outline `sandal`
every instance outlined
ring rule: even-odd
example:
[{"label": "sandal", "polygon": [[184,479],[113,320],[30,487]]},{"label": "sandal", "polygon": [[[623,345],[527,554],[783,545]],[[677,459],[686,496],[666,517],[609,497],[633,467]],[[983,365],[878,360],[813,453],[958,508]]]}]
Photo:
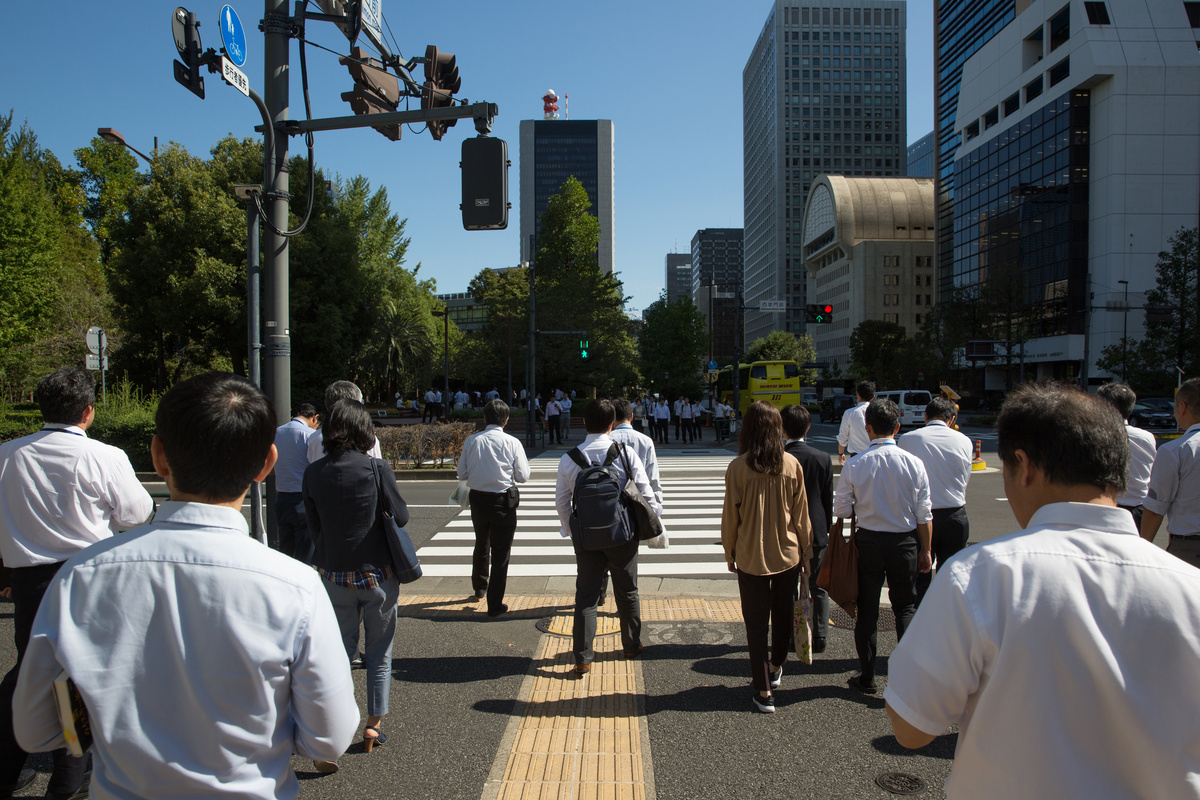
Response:
[{"label": "sandal", "polygon": [[[381,745],[385,744],[388,738],[387,734],[383,733],[376,727],[367,727],[364,731],[363,740],[365,749],[367,753],[371,753],[372,747],[376,744]],[[367,731],[374,731],[376,736],[367,736]]]}]

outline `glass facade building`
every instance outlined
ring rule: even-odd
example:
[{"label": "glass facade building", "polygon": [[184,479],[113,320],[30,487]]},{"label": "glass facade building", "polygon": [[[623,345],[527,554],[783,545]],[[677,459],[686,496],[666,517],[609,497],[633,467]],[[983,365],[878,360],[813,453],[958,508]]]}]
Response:
[{"label": "glass facade building", "polygon": [[907,152],[907,177],[936,178],[936,157],[935,134],[931,132],[909,146]]},{"label": "glass facade building", "polygon": [[689,298],[693,297],[692,284],[692,256],[687,253],[667,253],[665,259],[665,267],[664,284],[667,296],[667,303],[673,303],[684,298]]}]

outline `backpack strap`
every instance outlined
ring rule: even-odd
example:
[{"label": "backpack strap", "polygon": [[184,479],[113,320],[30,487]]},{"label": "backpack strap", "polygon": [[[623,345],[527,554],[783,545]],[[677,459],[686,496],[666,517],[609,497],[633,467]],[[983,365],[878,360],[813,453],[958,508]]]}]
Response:
[{"label": "backpack strap", "polygon": [[613,464],[621,453],[623,452],[620,444],[615,442],[610,445],[610,447],[606,454],[606,456],[602,466],[607,467]]},{"label": "backpack strap", "polygon": [[578,447],[574,447],[566,454],[582,469],[586,469],[592,466],[583,456]]},{"label": "backpack strap", "polygon": [[626,481],[634,481],[634,474],[627,453],[627,449],[624,444],[614,445],[620,447],[620,454],[626,473]]}]

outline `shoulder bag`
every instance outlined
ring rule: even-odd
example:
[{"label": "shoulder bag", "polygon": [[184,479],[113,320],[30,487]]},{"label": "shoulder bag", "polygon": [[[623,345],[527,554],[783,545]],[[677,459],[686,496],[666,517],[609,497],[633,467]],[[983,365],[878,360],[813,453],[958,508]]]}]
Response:
[{"label": "shoulder bag", "polygon": [[663,526],[660,519],[648,502],[638,489],[634,480],[631,465],[626,453],[626,448],[624,444],[618,444],[627,478],[622,491],[622,495],[629,510],[636,538],[643,541],[655,539],[663,534]]},{"label": "shoulder bag", "polygon": [[378,496],[377,510],[382,522],[384,533],[393,563],[393,570],[400,583],[411,583],[422,577],[422,570],[414,547],[405,529],[396,522],[395,517],[383,489],[382,480],[377,464],[377,458],[371,461]]},{"label": "shoulder bag", "polygon": [[856,618],[857,610],[858,578],[857,573],[858,553],[855,541],[856,522],[852,515],[850,522],[850,537],[848,541],[842,537],[843,521],[839,521],[829,532],[829,542],[817,580],[817,585],[828,592],[830,598],[852,618]]}]

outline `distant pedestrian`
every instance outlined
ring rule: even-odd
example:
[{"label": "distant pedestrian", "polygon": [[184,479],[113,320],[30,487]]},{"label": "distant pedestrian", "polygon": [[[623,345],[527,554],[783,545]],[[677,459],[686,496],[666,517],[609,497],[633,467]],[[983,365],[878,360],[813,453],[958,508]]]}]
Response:
[{"label": "distant pedestrian", "polygon": [[493,399],[484,406],[485,429],[467,438],[457,465],[458,479],[468,481],[471,518],[475,537],[472,561],[472,588],[477,599],[487,598],[488,616],[499,616],[509,609],[503,602],[520,497],[516,484],[526,482],[530,476],[530,469],[523,446],[516,438],[503,432],[509,418],[509,407],[498,399]]},{"label": "distant pedestrian", "polygon": [[1195,566],[1200,566],[1200,378],[1190,378],[1182,384],[1175,397],[1174,415],[1183,435],[1162,445],[1157,452],[1145,501],[1140,535],[1152,542],[1165,516],[1170,536],[1167,551]]},{"label": "distant pedestrian", "polygon": [[[721,536],[728,570],[737,575],[750,661],[754,706],[763,713],[774,713],[775,705],[772,689],[779,688],[792,634],[794,594],[806,562],[812,557],[812,538],[804,478],[798,461],[784,450],[780,412],[773,405],[760,401],[749,407],[739,436],[739,456],[730,463],[725,476],[725,494],[721,524]],[[768,626],[771,631],[771,645],[768,653]]]},{"label": "distant pedestrian", "polygon": [[1115,506],[1125,480],[1129,444],[1119,415],[1111,406],[1068,385],[1025,384],[1008,393],[996,422],[1005,496],[1022,530],[978,544],[956,555],[937,575],[919,612],[889,658],[889,678],[884,697],[896,739],[903,747],[920,748],[957,725],[955,757],[944,791],[950,798],[1151,798],[1169,800],[1200,797],[1200,644],[1195,621],[1200,618],[1200,572],[1139,538],[1128,513]]},{"label": "distant pedestrian", "polygon": [[687,442],[695,442],[695,436],[694,420],[691,399],[686,397],[681,400],[678,413],[680,417],[682,425],[682,441]]},{"label": "distant pedestrian", "polygon": [[[920,459],[925,468],[929,483],[932,510],[931,533],[931,552],[934,564],[939,571],[947,560],[967,546],[970,530],[966,507],[966,489],[972,470],[974,450],[969,437],[953,429],[958,410],[953,401],[937,396],[925,408],[926,425],[897,439],[898,447]],[[918,608],[933,578],[933,570],[918,573],[916,579],[916,603]]]},{"label": "distant pedestrian", "polygon": [[870,438],[865,430],[864,417],[867,406],[875,396],[875,385],[869,381],[860,381],[856,386],[857,404],[846,410],[843,415],[837,436],[839,459],[840,464],[845,464],[847,460],[870,447]]},{"label": "distant pedestrian", "polygon": [[862,672],[849,680],[852,687],[870,695],[877,692],[875,675],[880,594],[886,579],[898,638],[902,638],[916,610],[916,575],[931,570],[931,501],[927,474],[921,460],[895,446],[900,416],[899,407],[888,399],[877,399],[868,404],[864,418],[870,446],[845,464],[838,479],[833,511],[839,519],[831,535],[841,535],[841,520],[857,517],[858,588],[855,642]]},{"label": "distant pedestrian", "polygon": [[564,439],[570,441],[571,416],[571,410],[573,406],[573,399],[574,391],[569,394],[565,394],[560,403],[562,423],[561,424]]},{"label": "distant pedestrian", "polygon": [[802,471],[812,536],[812,555],[807,576],[813,612],[812,649],[815,654],[823,653],[827,646],[829,618],[829,597],[827,591],[816,584],[828,543],[829,531],[832,526],[833,497],[832,488],[832,467],[830,455],[809,445],[804,440],[811,426],[811,415],[803,405],[790,405],[781,410],[782,427],[785,438],[784,450],[798,461]]},{"label": "distant pedestrian", "polygon": [[[35,615],[51,581],[69,558],[89,546],[148,520],[155,504],[138,479],[124,451],[90,438],[87,433],[95,418],[95,383],[90,373],[78,367],[62,367],[40,380],[34,393],[45,425],[39,432],[0,445],[0,555],[10,572],[16,663],[0,684],[0,793],[16,794],[37,776],[33,769],[24,769],[27,753],[14,737],[13,696],[30,641]],[[68,755],[59,730],[47,796],[70,797],[81,790],[86,793],[85,774],[87,759]],[[62,668],[56,664],[37,662],[29,667],[30,676],[49,684]]]},{"label": "distant pedestrian", "polygon": [[[225,373],[207,373],[178,383],[159,400],[150,450],[156,472],[165,480],[172,499],[161,504],[152,524],[106,539],[71,557],[47,588],[34,624],[12,707],[21,746],[40,751],[64,746],[64,737],[54,701],[53,681],[64,669],[83,696],[93,737],[92,797],[132,799],[227,796],[291,800],[300,790],[289,763],[294,754],[329,765],[347,748],[359,720],[349,665],[341,649],[336,618],[315,570],[252,539],[240,508],[252,481],[263,481],[274,464],[275,413],[266,397],[247,380]],[[66,796],[71,788],[51,781],[51,796]]]},{"label": "distant pedestrian", "polygon": [[275,509],[277,536],[274,548],[287,555],[308,563],[311,557],[311,539],[308,532],[302,492],[303,476],[308,464],[308,439],[315,434],[318,423],[317,411],[313,403],[300,403],[292,420],[277,429],[274,439],[278,457],[274,470],[276,494]]},{"label": "distant pedestrian", "polygon": [[654,420],[656,428],[656,439],[661,444],[667,444],[669,440],[669,425],[671,417],[671,410],[664,396],[654,406]]},{"label": "distant pedestrian", "polygon": [[[556,397],[552,397],[549,401],[546,407],[546,419],[548,431],[548,441],[555,442],[558,444],[562,444],[561,419],[562,412],[561,401]],[[560,394],[556,390],[555,395]]]},{"label": "distant pedestrian", "polygon": [[[364,403],[362,390],[351,381],[341,380],[331,384],[326,388],[323,399],[326,416],[338,400],[347,399],[360,403]],[[308,458],[309,463],[314,462],[325,456],[324,439],[323,435],[312,435],[307,438]],[[368,454],[374,458],[382,458],[381,448],[377,437],[373,446]],[[437,418],[431,416],[431,421]]]},{"label": "distant pedestrian", "polygon": [[1156,439],[1152,433],[1130,425],[1128,420],[1136,404],[1137,396],[1127,384],[1113,382],[1100,386],[1096,394],[1115,408],[1125,421],[1125,428],[1130,450],[1130,455],[1126,479],[1126,488],[1117,499],[1118,506],[1129,511],[1136,527],[1140,530],[1143,513],[1143,505],[1148,493],[1149,484],[1157,449]]},{"label": "distant pedestrian", "polygon": [[[436,395],[435,391],[432,387],[425,392],[423,397],[424,403],[422,410],[422,423],[431,422],[435,420],[436,404]],[[326,406],[327,413],[331,405],[327,401]]]},{"label": "distant pedestrian", "polygon": [[685,400],[684,396],[680,395],[674,402],[671,407],[675,426],[675,440],[680,442],[681,436],[681,430],[683,423],[682,411]]}]

